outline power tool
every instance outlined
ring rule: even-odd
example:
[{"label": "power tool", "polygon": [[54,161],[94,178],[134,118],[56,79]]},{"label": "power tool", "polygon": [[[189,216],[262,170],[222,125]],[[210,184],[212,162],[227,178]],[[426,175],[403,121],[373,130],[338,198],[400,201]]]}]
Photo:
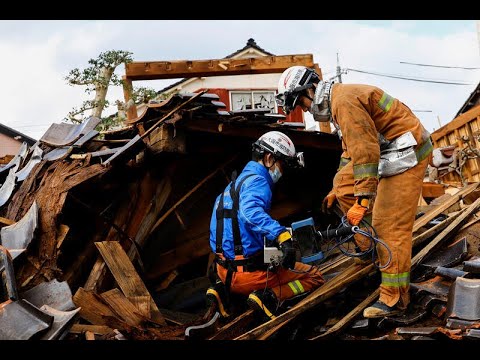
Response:
[{"label": "power tool", "polygon": [[[321,249],[321,242],[334,238],[339,238],[355,234],[359,230],[359,226],[343,226],[339,228],[320,231],[316,230],[314,221],[312,217],[298,221],[292,223],[290,228],[287,228],[292,235],[292,239],[299,249],[300,255],[299,261],[306,264],[323,260],[325,255]],[[264,247],[264,263],[268,263],[274,265],[280,264],[283,254],[281,250],[274,245],[268,245],[265,240]]]}]

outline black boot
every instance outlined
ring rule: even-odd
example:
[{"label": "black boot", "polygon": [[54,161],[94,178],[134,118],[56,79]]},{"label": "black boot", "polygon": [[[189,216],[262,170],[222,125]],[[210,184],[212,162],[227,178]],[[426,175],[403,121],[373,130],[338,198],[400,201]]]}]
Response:
[{"label": "black boot", "polygon": [[230,316],[227,311],[227,297],[225,285],[219,279],[215,284],[207,289],[206,296],[207,307],[215,306],[218,311],[223,318],[227,318]]},{"label": "black boot", "polygon": [[251,293],[250,294],[247,300],[249,307],[263,316],[266,321],[273,319],[278,315],[279,311],[278,307],[279,303],[277,297],[271,289],[263,289],[261,290],[256,290]]}]

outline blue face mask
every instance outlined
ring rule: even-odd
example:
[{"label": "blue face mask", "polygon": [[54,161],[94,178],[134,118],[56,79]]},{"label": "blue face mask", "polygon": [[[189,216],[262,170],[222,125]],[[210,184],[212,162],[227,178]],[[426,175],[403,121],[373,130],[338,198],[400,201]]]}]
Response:
[{"label": "blue face mask", "polygon": [[273,171],[271,170],[269,170],[269,173],[273,181],[273,183],[277,183],[280,178],[281,178],[282,174],[279,170],[277,166],[275,165],[274,165],[275,167]]}]

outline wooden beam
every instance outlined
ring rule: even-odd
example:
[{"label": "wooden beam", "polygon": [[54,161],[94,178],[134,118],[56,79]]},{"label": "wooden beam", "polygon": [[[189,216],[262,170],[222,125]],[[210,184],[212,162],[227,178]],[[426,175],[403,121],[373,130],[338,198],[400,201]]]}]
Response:
[{"label": "wooden beam", "polygon": [[87,291],[80,287],[77,291],[73,297],[73,301],[76,306],[81,308],[79,312],[79,316],[88,321],[94,325],[106,325],[110,326],[111,321],[117,319],[120,324],[120,322],[116,316],[110,308],[101,300],[100,296],[94,293]]},{"label": "wooden beam", "polygon": [[293,307],[284,313],[236,338],[234,340],[243,340],[266,339],[297,316],[302,313],[312,308],[327,299],[331,297],[353,282],[371,273],[376,270],[373,264],[365,266],[354,264],[343,272],[336,276],[314,291],[304,299],[298,303]]},{"label": "wooden beam", "polygon": [[461,213],[464,209],[461,210],[453,213],[450,213],[447,215],[448,217],[438,224],[428,229],[421,234],[420,234],[416,236],[412,239],[412,248],[417,246],[421,244],[426,240],[436,234],[442,230],[456,219]]},{"label": "wooden beam", "polygon": [[110,333],[114,330],[113,329],[107,326],[103,325],[98,325],[78,324],[73,324],[69,331],[69,333],[76,334],[80,334],[84,333],[88,331],[97,335],[105,335]]},{"label": "wooden beam", "polygon": [[15,221],[2,217],[0,217],[0,225],[8,225],[6,226],[11,225],[15,223]]},{"label": "wooden beam", "polygon": [[266,56],[251,58],[231,59],[194,60],[166,61],[142,62],[137,61],[126,64],[126,79],[133,80],[146,80],[199,77],[239,75],[250,74],[257,74],[280,73],[291,66],[300,65],[310,67],[314,67],[313,54],[297,54],[295,55],[273,56]]},{"label": "wooden beam", "polygon": [[415,221],[412,232],[414,233],[427,224],[431,220],[444,211],[461,200],[463,196],[467,195],[473,191],[478,187],[479,183],[478,182],[469,185],[464,188],[460,191],[455,194],[450,198],[443,203],[431,209]]},{"label": "wooden beam", "polygon": [[104,301],[113,310],[116,315],[128,324],[132,326],[137,326],[141,324],[146,320],[140,312],[125,296],[119,289],[115,288],[100,294],[100,295]]},{"label": "wooden beam", "polygon": [[128,102],[132,99],[133,102],[132,96],[133,88],[132,79],[129,79],[125,77],[127,76],[123,76],[123,84],[124,98],[125,106],[127,107],[126,111],[127,115],[127,119],[133,119],[137,118],[138,114],[137,113],[137,109],[135,104],[131,102]]},{"label": "wooden beam", "polygon": [[99,242],[95,243],[102,257],[107,265],[120,288],[127,297],[134,296],[148,296],[150,299],[151,315],[151,319],[159,324],[166,325],[165,321],[144,283],[137,273],[129,258],[120,244],[115,241],[109,241],[105,242]]},{"label": "wooden beam", "polygon": [[150,232],[152,232],[156,230],[160,224],[162,224],[165,219],[173,212],[187,199],[209,180],[217,174],[221,170],[237,158],[239,154],[235,154],[234,156],[230,158],[225,162],[218,167],[212,172],[204,178],[180,199],[168,210],[159,218],[153,226]]},{"label": "wooden beam", "polygon": [[411,262],[412,268],[417,265],[435,248],[440,244],[454,235],[456,230],[461,226],[462,222],[470,216],[480,205],[480,198],[478,198],[473,204],[469,205],[468,209],[458,216],[456,220],[454,221],[438,235],[424,248],[413,257]]},{"label": "wooden beam", "polygon": [[343,319],[338,322],[324,333],[315,337],[308,339],[311,340],[317,340],[324,339],[338,333],[342,330],[356,317],[371,303],[379,296],[380,289],[378,288],[364,300],[344,317]]}]

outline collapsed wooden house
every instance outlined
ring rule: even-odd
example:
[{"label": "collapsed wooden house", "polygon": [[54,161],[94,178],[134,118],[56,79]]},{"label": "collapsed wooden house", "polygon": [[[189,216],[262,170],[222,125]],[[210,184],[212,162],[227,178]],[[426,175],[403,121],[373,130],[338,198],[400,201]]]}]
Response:
[{"label": "collapsed wooden house", "polygon": [[[210,283],[206,272],[212,260],[208,239],[211,210],[216,195],[223,190],[234,170],[241,170],[250,158],[251,143],[265,132],[274,129],[287,133],[305,156],[305,168],[286,177],[276,187],[271,215],[285,224],[311,216],[321,229],[338,222],[338,216],[321,214],[321,200],[329,190],[338,165],[341,147],[337,136],[326,132],[309,131],[262,110],[230,112],[225,110],[217,96],[202,90],[196,93],[178,93],[161,102],[152,102],[146,105],[141,114],[130,114],[125,128],[100,135],[94,129],[99,119],[91,118],[83,125],[54,124],[34,146],[22,150],[0,174],[2,178],[0,219],[3,231],[27,218],[30,231],[21,233],[29,240],[11,246],[2,240],[2,247],[7,248],[4,264],[10,279],[2,300],[0,316],[18,302],[33,298],[26,295],[46,283],[66,283],[71,291],[73,303],[61,307],[66,331],[51,333],[47,338],[88,339],[184,339],[188,327],[206,321],[204,292]],[[364,308],[375,299],[378,273],[373,265],[357,265],[342,254],[334,254],[322,267],[328,282],[272,321],[260,325],[248,310],[226,324],[216,323],[208,339],[265,339],[280,335],[288,338],[301,337],[319,339],[337,335],[351,325]],[[447,194],[422,208],[414,228],[414,266],[418,266],[436,250],[459,240],[467,231],[473,245],[476,212],[479,206],[477,182],[453,194]],[[213,75],[227,71],[240,73],[278,71],[311,58],[289,56],[242,61],[241,66],[231,66],[234,62],[210,60],[204,63],[184,62],[176,74],[202,76],[196,66],[203,64]],[[5,338],[37,338],[50,330],[58,312],[50,311],[37,324],[38,332],[0,333]],[[442,326],[447,300],[437,298],[423,307],[425,313],[438,304],[435,332],[454,337],[460,333]],[[171,77],[172,63],[133,64],[132,68],[139,72],[138,79],[152,76],[152,71],[168,72]],[[306,333],[288,331],[289,325],[306,323],[303,315],[313,311],[321,312]],[[475,258],[478,248],[470,246],[469,251],[462,251],[458,259]],[[29,314],[35,317],[35,303],[28,302]],[[476,326],[474,321],[464,328],[472,329]]]}]

